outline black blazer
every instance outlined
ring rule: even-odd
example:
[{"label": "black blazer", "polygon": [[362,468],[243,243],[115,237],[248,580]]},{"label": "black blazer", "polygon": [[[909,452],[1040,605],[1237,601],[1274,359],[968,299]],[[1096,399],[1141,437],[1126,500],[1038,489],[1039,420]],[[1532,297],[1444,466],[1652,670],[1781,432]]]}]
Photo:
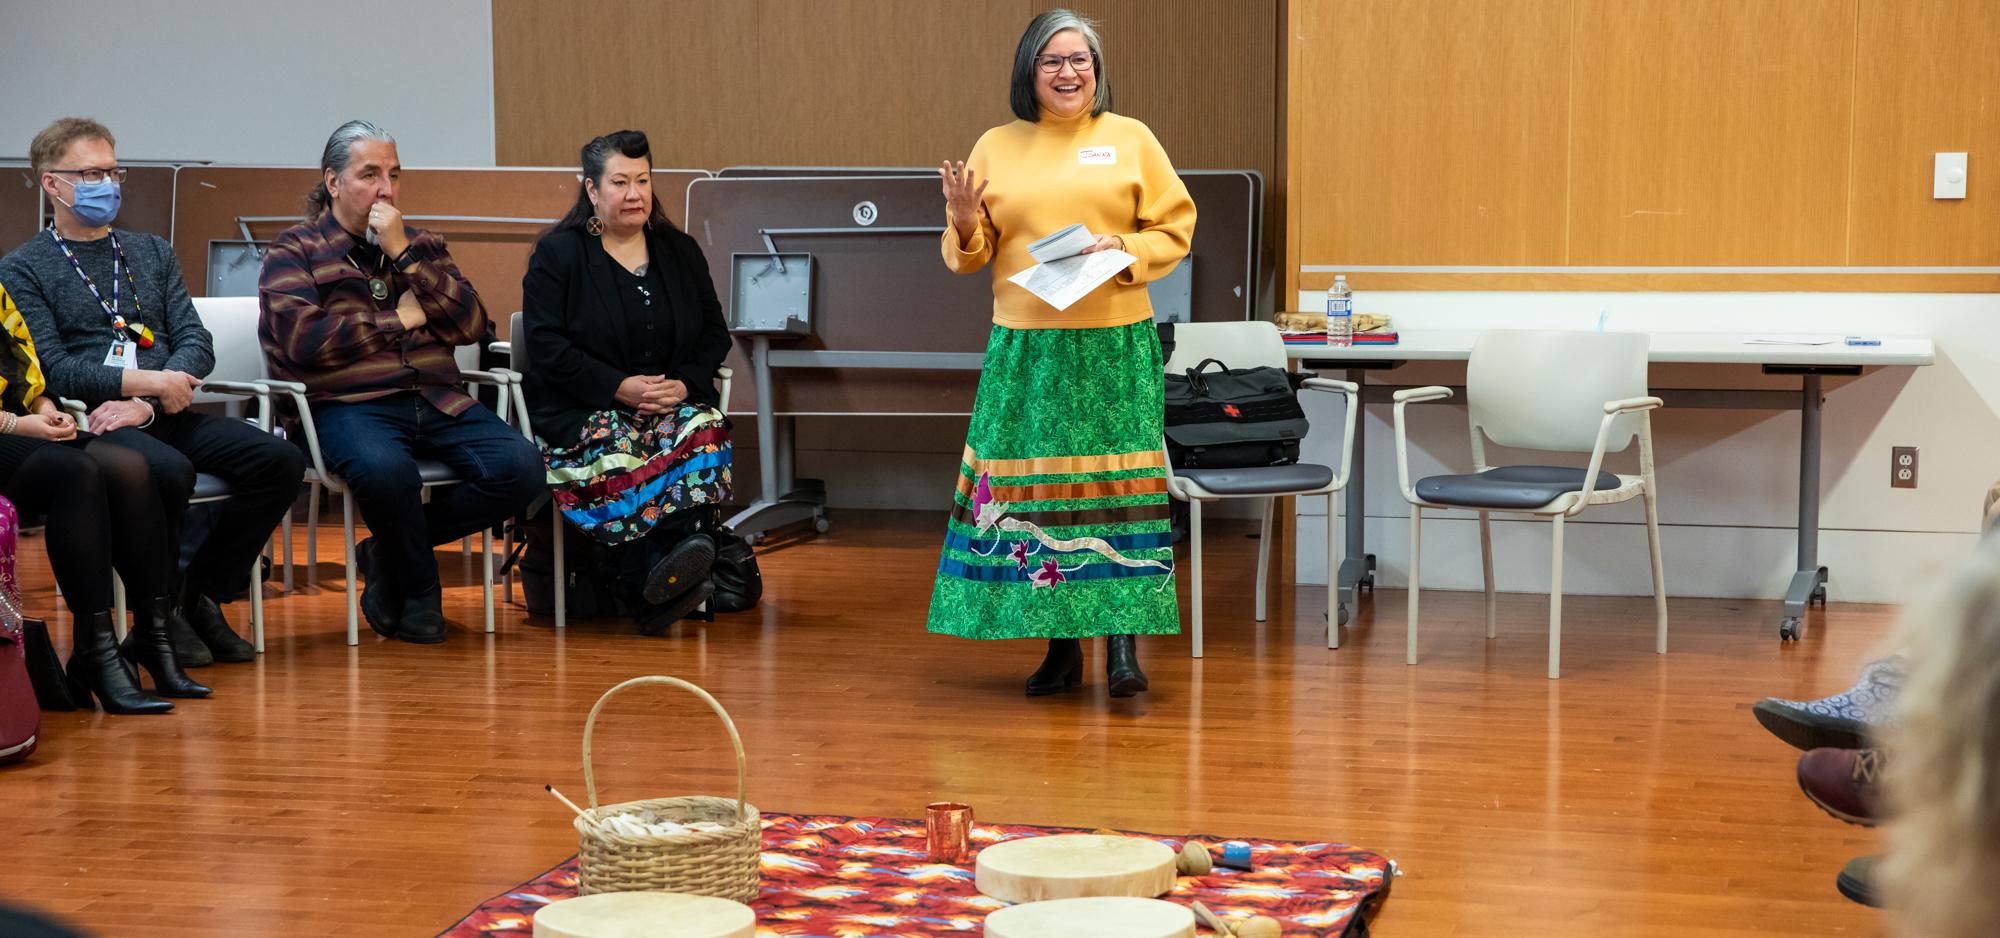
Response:
[{"label": "black blazer", "polygon": [[[553,444],[566,445],[577,437],[588,414],[621,406],[614,399],[619,383],[637,373],[612,266],[616,262],[591,242],[595,237],[579,229],[555,231],[538,241],[523,281],[523,335],[510,338],[526,352],[525,390],[536,435]],[[647,233],[650,255],[668,289],[667,303],[659,315],[672,315],[671,345],[659,359],[669,362],[665,376],[686,383],[690,401],[714,406],[720,402],[715,376],[732,344],[706,261],[695,240],[679,230],[654,230]]]}]

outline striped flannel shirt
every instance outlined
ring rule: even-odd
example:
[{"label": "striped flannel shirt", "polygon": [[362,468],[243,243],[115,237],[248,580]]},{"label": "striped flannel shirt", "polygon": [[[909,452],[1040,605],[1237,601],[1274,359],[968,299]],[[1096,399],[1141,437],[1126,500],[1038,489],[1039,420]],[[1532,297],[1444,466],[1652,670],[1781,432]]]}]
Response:
[{"label": "striped flannel shirt", "polygon": [[[453,347],[481,342],[487,323],[483,303],[452,261],[442,236],[409,227],[410,250],[399,265],[380,261],[380,253],[343,230],[330,210],[285,231],[269,246],[260,276],[260,338],[273,378],[306,384],[308,401],[354,403],[415,390],[446,414],[462,415],[472,404],[453,354]],[[414,291],[429,320],[415,331],[405,330],[394,308],[405,291]],[[363,266],[389,282],[390,297],[376,301]]]}]

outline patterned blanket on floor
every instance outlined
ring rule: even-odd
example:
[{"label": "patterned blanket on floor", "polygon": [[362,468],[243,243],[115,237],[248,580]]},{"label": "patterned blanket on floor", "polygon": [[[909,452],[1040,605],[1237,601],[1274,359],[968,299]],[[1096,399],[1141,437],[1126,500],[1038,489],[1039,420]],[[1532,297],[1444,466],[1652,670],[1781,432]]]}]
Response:
[{"label": "patterned blanket on floor", "polygon": [[[754,903],[761,938],[925,938],[981,934],[985,915],[1005,904],[977,892],[971,865],[932,864],[925,859],[925,828],[920,820],[763,814],[762,894]],[[1197,839],[1215,848],[1227,839],[1250,843],[1255,872],[1221,868],[1201,877],[1181,876],[1167,899],[1185,904],[1198,899],[1229,922],[1262,913],[1279,919],[1285,936],[1359,938],[1367,934],[1366,920],[1388,891],[1391,865],[1384,857],[1340,844],[1187,836],[1139,834],[1178,851],[1186,839]],[[577,895],[577,865],[575,856],[531,881],[489,900],[438,938],[531,938],[533,913],[546,903]],[[972,849],[1019,838],[1092,831],[1038,826],[976,824],[972,834]]]}]

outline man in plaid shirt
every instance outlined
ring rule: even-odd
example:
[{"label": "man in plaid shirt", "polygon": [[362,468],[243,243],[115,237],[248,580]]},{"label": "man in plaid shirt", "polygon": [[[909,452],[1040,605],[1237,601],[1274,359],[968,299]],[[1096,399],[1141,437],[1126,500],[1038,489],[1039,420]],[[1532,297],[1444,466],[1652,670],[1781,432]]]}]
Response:
[{"label": "man in plaid shirt", "polygon": [[[481,300],[453,263],[441,236],[406,225],[396,204],[401,169],[393,137],[366,121],[351,121],[336,130],[322,152],[322,180],[310,196],[313,216],[285,232],[270,246],[260,276],[260,337],[274,378],[304,383],[328,470],[346,482],[372,534],[356,550],[366,585],[360,606],[371,627],[384,636],[422,644],[444,640],[441,591],[432,549],[512,517],[544,490],[544,468],[536,447],[465,393],[452,349],[482,341],[488,320]],[[423,501],[418,459],[441,460],[463,481],[436,489],[428,503]]]}]

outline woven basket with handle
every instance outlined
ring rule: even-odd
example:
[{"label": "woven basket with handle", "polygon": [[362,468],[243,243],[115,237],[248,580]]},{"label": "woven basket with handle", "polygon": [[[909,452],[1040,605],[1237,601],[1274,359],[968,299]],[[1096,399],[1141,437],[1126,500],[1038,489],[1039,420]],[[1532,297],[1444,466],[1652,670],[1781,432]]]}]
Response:
[{"label": "woven basket with handle", "polygon": [[[579,894],[627,891],[661,891],[710,896],[748,903],[759,894],[761,827],[759,810],[744,799],[746,758],[737,729],[720,704],[702,688],[670,676],[644,676],[625,681],[607,691],[590,711],[583,739],[583,765],[590,808],[573,822],[580,836]],[[600,712],[612,697],[627,688],[651,684],[684,688],[708,704],[722,721],[735,751],[738,785],[735,799],[694,795],[633,801],[599,806],[591,755],[594,729]],[[618,833],[604,827],[605,819],[627,814],[644,823],[663,820],[685,824],[707,820],[725,825],[721,830],[639,836]]]}]

